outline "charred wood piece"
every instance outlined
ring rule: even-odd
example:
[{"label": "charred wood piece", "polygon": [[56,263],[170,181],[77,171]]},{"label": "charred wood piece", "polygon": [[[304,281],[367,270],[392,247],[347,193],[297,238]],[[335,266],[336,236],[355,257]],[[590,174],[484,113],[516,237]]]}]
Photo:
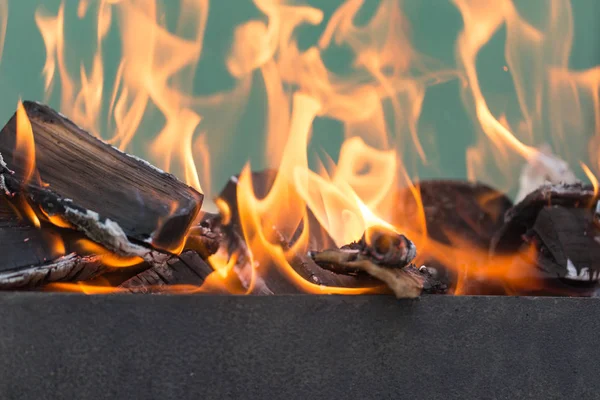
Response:
[{"label": "charred wood piece", "polygon": [[120,287],[128,290],[133,293],[161,293],[168,292],[170,288],[175,285],[201,286],[206,278],[214,270],[194,251],[187,251],[178,256],[174,256],[167,262],[161,265],[157,265],[142,272],[121,284]]},{"label": "charred wood piece", "polygon": [[13,194],[25,192],[32,203],[51,215],[60,215],[92,239],[120,255],[138,255],[151,259],[156,256],[143,249],[150,247],[163,252],[170,252],[180,247],[189,228],[200,210],[203,195],[179,181],[175,177],[156,168],[145,161],[124,153],[85,132],[65,117],[47,106],[32,102],[24,102],[23,106],[31,123],[35,145],[35,163],[36,171],[33,179],[27,179],[27,161],[16,149],[16,114],[0,132],[0,153],[4,161],[0,167],[0,183],[6,192]]},{"label": "charred wood piece", "polygon": [[187,250],[193,250],[199,254],[204,259],[206,259],[217,252],[226,239],[222,231],[221,220],[221,214],[204,213],[199,224],[192,227],[189,231],[184,248]]},{"label": "charred wood piece", "polygon": [[370,227],[359,241],[345,246],[339,249],[333,249],[308,253],[310,257],[321,267],[337,273],[357,275],[361,273],[365,273],[385,283],[393,291],[397,298],[418,298],[424,289],[441,288],[441,284],[434,282],[426,269],[421,273],[413,267],[409,265],[416,255],[416,249],[413,243],[404,236],[386,228],[378,227]]},{"label": "charred wood piece", "polygon": [[[395,212],[392,218],[392,224],[400,226],[421,227],[423,214],[427,230],[428,240],[452,246],[456,237],[485,253],[489,250],[492,239],[504,224],[503,217],[513,204],[506,195],[482,183],[451,180],[428,180],[415,183],[419,194],[417,199],[412,189],[406,188],[400,189],[397,194]],[[425,264],[431,271],[435,271],[436,277],[450,286],[455,285],[457,278],[454,268],[431,256],[426,251],[418,256],[419,264]]]},{"label": "charred wood piece", "polygon": [[80,256],[74,253],[63,254],[64,250],[69,251],[69,242],[74,239],[84,237],[75,232],[67,239],[61,230],[43,221],[39,229],[23,217],[19,216],[7,198],[0,198],[0,289],[19,289],[36,287],[51,282],[83,280],[92,278],[106,271],[106,267],[101,264],[99,257],[93,255],[85,256]]},{"label": "charred wood piece", "polygon": [[491,254],[501,254],[515,252],[526,246],[534,246],[536,253],[534,263],[541,275],[547,279],[561,280],[565,283],[576,285],[597,285],[600,279],[600,223],[596,210],[598,199],[592,187],[578,183],[574,184],[545,185],[528,195],[518,204],[505,214],[505,224],[495,237],[491,247]]}]

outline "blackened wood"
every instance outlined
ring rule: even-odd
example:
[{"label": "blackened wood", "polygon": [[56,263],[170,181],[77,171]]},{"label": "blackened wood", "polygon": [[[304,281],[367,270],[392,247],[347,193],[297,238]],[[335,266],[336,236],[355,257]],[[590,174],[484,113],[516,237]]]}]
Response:
[{"label": "blackened wood", "polygon": [[26,219],[18,214],[16,204],[11,204],[7,197],[0,197],[0,289],[13,289],[32,288],[51,282],[85,280],[92,278],[106,271],[107,267],[103,266],[97,256],[91,255],[82,256],[72,253],[63,254],[57,252],[57,248],[64,248],[68,253],[71,249],[70,243],[84,236],[74,233],[66,235],[60,230],[42,220],[40,228],[36,227]]},{"label": "blackened wood", "polygon": [[[464,243],[469,243],[471,248],[480,250],[480,254],[486,254],[493,238],[503,225],[503,217],[505,213],[512,205],[511,200],[504,194],[482,183],[450,180],[428,180],[415,183],[420,197],[416,199],[414,193],[408,188],[400,189],[397,194],[395,212],[391,221],[397,226],[408,226],[414,229],[422,228],[423,220],[423,213],[426,226],[428,239],[445,245],[455,245],[457,239]],[[446,265],[426,252],[417,250],[419,263],[427,266],[432,271],[436,271],[434,275],[451,288],[457,283],[456,265]]]},{"label": "blackened wood", "polygon": [[574,184],[552,184],[545,185],[526,196],[523,200],[507,211],[504,216],[504,224],[494,236],[490,244],[492,252],[497,253],[512,252],[523,244],[522,235],[535,224],[539,211],[546,207],[560,206],[570,208],[584,208],[591,209],[598,200],[594,193],[593,187],[579,183]]},{"label": "blackened wood", "polygon": [[193,250],[199,254],[202,258],[206,259],[211,255],[216,253],[226,238],[224,236],[222,232],[221,219],[221,215],[205,212],[202,216],[200,223],[192,227],[189,232],[185,244],[184,249],[188,249]]},{"label": "blackened wood", "polygon": [[[419,191],[429,237],[444,244],[452,244],[452,236],[456,235],[487,250],[494,234],[502,227],[504,213],[513,205],[510,199],[504,194],[484,184],[450,180],[430,180],[415,183]],[[418,227],[420,222],[419,209],[413,193],[407,188],[398,190],[395,212],[391,222],[397,224]]]},{"label": "blackened wood", "polygon": [[194,251],[187,251],[178,256],[174,256],[166,263],[161,265],[157,265],[142,272],[121,284],[120,287],[127,289],[133,293],[157,293],[168,292],[170,286],[177,285],[182,285],[201,286],[208,275],[214,270],[203,260],[199,254]]},{"label": "blackened wood", "polygon": [[[46,106],[32,102],[24,102],[24,107],[31,122],[35,143],[36,167],[43,185],[34,179],[27,183],[23,182],[25,165],[15,153],[16,117],[12,117],[0,134],[0,151],[7,166],[2,173],[6,189],[14,193],[19,192],[24,188],[34,202],[51,214],[60,214],[100,242],[103,234],[111,235],[111,227],[104,223],[109,220],[117,224],[130,239],[139,243],[149,244],[158,249],[169,251],[178,247],[182,242],[188,229],[199,211],[203,196],[171,175],[159,170],[142,160],[124,153],[85,132],[65,117]],[[103,233],[95,232],[90,225],[99,230]],[[112,243],[102,243],[110,247]]]},{"label": "blackened wood", "polygon": [[100,275],[109,269],[102,264],[100,257],[95,255],[81,256],[71,253],[40,265],[34,265],[7,271],[0,272],[0,289],[5,290],[28,289],[39,287],[52,282],[70,282],[87,280]]}]

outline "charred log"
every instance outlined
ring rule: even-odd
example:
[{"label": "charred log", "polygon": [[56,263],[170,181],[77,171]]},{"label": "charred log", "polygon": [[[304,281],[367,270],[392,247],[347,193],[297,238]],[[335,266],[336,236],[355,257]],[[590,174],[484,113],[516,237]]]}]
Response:
[{"label": "charred log", "polygon": [[177,285],[182,285],[200,287],[208,275],[214,270],[203,260],[199,254],[193,251],[187,251],[178,256],[173,256],[167,263],[150,268],[138,274],[134,277],[121,284],[120,287],[128,290],[133,293],[160,293],[167,292]]},{"label": "charred log", "polygon": [[[493,237],[503,225],[503,217],[505,213],[512,205],[510,199],[504,194],[484,184],[449,180],[433,180],[417,182],[418,198],[412,190],[407,188],[399,190],[396,199],[395,213],[391,221],[396,225],[422,228],[423,218],[427,229],[428,240],[451,246],[455,245],[457,239],[470,245],[474,249],[479,249],[482,254],[487,253]],[[421,252],[418,258],[419,264],[427,265],[428,269],[440,280],[450,287],[457,283],[456,266],[446,265],[426,252]]]},{"label": "charred log", "polygon": [[17,209],[5,198],[0,198],[0,289],[19,289],[36,287],[51,282],[84,280],[92,278],[106,271],[106,267],[101,264],[100,258],[94,255],[81,256],[74,253],[69,253],[72,240],[83,237],[77,234],[68,235],[44,221],[40,221],[41,226],[38,228],[17,213]]},{"label": "charred log", "polygon": [[397,233],[381,227],[371,227],[359,241],[340,248],[314,252],[310,253],[311,258],[322,268],[341,274],[348,274],[358,276],[365,273],[374,278],[386,284],[398,298],[417,298],[423,291],[431,293],[445,292],[445,285],[435,280],[425,267],[418,270],[410,263],[416,255],[415,245],[403,235]]},{"label": "charred log", "polygon": [[592,287],[596,286],[600,279],[600,221],[596,207],[598,200],[592,187],[579,184],[561,184],[557,185],[546,185],[533,192],[506,213],[505,224],[495,237],[491,249],[491,254],[511,254],[527,247],[534,247],[535,254],[531,262],[542,279],[548,282],[544,287],[549,294],[569,294],[573,295],[584,294]]},{"label": "charred log", "polygon": [[218,214],[204,213],[199,224],[192,227],[189,231],[184,248],[185,249],[193,250],[199,254],[202,258],[206,259],[211,255],[217,252],[225,239],[222,231],[221,220],[221,216]]},{"label": "charred log", "polygon": [[51,215],[60,215],[92,239],[119,254],[149,256],[142,248],[150,246],[161,251],[171,252],[180,246],[201,205],[203,196],[171,175],[159,170],[142,160],[124,153],[85,132],[65,117],[46,106],[32,102],[25,102],[24,106],[32,126],[35,144],[35,160],[36,172],[33,179],[27,179],[26,173],[28,160],[16,151],[16,115],[9,121],[0,134],[0,151],[5,163],[0,169],[1,182],[5,191],[12,194],[25,192],[31,202]]}]

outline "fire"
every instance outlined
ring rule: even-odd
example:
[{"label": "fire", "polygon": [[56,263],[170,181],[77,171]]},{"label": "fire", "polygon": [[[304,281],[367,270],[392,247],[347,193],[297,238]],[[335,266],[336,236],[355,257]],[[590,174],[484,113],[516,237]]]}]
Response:
[{"label": "fire", "polygon": [[23,165],[23,178],[24,184],[30,182],[35,172],[35,148],[34,137],[31,123],[21,102],[19,102],[17,107],[16,116],[16,133],[15,158],[19,157],[19,160],[15,160],[15,164],[19,164]]},{"label": "fire", "polygon": [[115,267],[127,267],[138,264],[144,261],[140,256],[121,256],[108,250],[96,243],[86,239],[79,239],[76,244],[84,254],[93,254],[101,256],[101,260],[104,265]]},{"label": "fire", "polygon": [[598,194],[599,188],[599,183],[597,178],[587,165],[585,163],[581,162],[580,164],[585,174],[591,183],[593,187],[594,193],[594,198],[596,198]]},{"label": "fire", "polygon": [[[547,141],[571,166],[579,162],[597,194],[600,168],[600,67],[579,71],[569,69],[569,55],[573,39],[573,17],[569,0],[549,0],[536,21],[526,17],[514,1],[452,0],[464,22],[455,44],[456,66],[448,66],[416,48],[409,17],[398,0],[382,0],[375,5],[363,0],[346,0],[330,13],[326,9],[283,0],[253,0],[255,7],[264,15],[232,27],[233,42],[220,67],[229,73],[233,83],[229,90],[200,96],[195,89],[200,60],[215,57],[216,51],[205,46],[210,4],[209,0],[181,0],[177,15],[170,15],[159,1],[131,0],[80,1],[76,10],[79,19],[94,17],[94,40],[91,58],[74,65],[67,61],[80,58],[68,43],[64,0],[55,14],[38,9],[34,16],[47,52],[42,74],[48,99],[59,84],[61,111],[81,126],[123,150],[144,151],[151,161],[207,194],[212,192],[217,170],[237,162],[227,153],[235,144],[234,132],[246,105],[264,95],[265,166],[277,168],[277,175],[267,196],[257,197],[248,163],[238,179],[237,205],[215,200],[225,225],[231,222],[233,207],[237,208],[243,236],[249,251],[249,269],[240,272],[238,255],[217,254],[208,260],[215,270],[201,289],[179,288],[183,292],[222,290],[237,293],[253,292],[261,278],[276,271],[305,292],[352,294],[377,292],[380,288],[329,288],[307,281],[294,270],[291,260],[309,250],[315,222],[338,247],[356,240],[372,226],[385,226],[407,235],[418,246],[418,261],[433,259],[449,266],[460,279],[455,294],[468,293],[468,281],[485,278],[513,292],[540,287],[530,274],[514,275],[514,261],[534,258],[532,247],[518,254],[490,258],[486,251],[455,235],[451,245],[435,241],[428,230],[417,177],[439,174],[443,167],[436,166],[434,138],[420,121],[431,87],[459,78],[463,103],[476,128],[477,138],[464,154],[468,179],[489,182],[502,190],[513,191],[523,162],[542,165],[554,181],[563,177],[562,165],[540,147]],[[484,79],[476,64],[484,49],[505,28],[504,60],[495,68],[513,81],[515,105],[502,110],[485,89]],[[32,128],[21,105],[17,111],[17,151],[26,162],[24,176],[30,181],[35,173],[35,151]],[[334,122],[344,128],[338,156],[314,157],[322,132],[318,128],[320,121]],[[136,257],[118,257],[90,241],[82,241],[81,249],[102,254],[107,265],[126,266],[142,261]],[[104,56],[110,31],[119,31],[122,56],[116,64],[108,66]],[[327,53],[341,48],[352,54],[346,70],[340,72],[330,65]],[[6,28],[8,2],[0,0],[0,57]],[[395,197],[399,187],[407,188],[410,198],[400,211]],[[299,43],[303,28],[320,34],[310,43]],[[63,229],[70,226],[66,221],[41,213],[40,217]],[[20,208],[34,224],[38,217],[26,201]],[[487,210],[488,199],[481,198],[480,207],[500,219],[497,210]],[[248,287],[244,288],[237,273],[247,273]],[[79,291],[105,290],[77,285]],[[201,75],[202,82],[211,81],[212,76]],[[116,71],[109,81],[106,71]],[[580,159],[586,150],[590,160]],[[452,132],[433,132],[439,137]],[[589,113],[595,115],[590,128]],[[463,163],[462,153],[455,161]]]}]

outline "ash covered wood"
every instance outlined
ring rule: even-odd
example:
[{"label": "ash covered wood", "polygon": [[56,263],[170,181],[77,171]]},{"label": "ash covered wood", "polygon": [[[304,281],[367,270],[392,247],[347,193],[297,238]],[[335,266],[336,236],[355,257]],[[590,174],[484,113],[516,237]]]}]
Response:
[{"label": "ash covered wood", "polygon": [[203,260],[199,254],[194,251],[187,251],[178,256],[174,256],[165,264],[153,266],[121,284],[120,287],[127,289],[133,293],[159,293],[168,292],[171,286],[178,285],[201,286],[208,275],[214,270]]},{"label": "ash covered wood", "polygon": [[42,183],[37,179],[24,182],[26,167],[22,158],[15,155],[16,127],[16,117],[11,118],[0,134],[0,148],[5,164],[1,169],[1,181],[6,191],[13,194],[25,191],[32,202],[48,213],[60,215],[85,233],[91,238],[117,253],[125,255],[148,255],[140,248],[147,246],[169,252],[179,247],[183,241],[186,233],[199,211],[203,196],[171,175],[159,170],[142,160],[124,153],[88,134],[66,118],[48,107],[34,102],[24,102],[24,107],[31,122],[35,143],[35,166]]},{"label": "ash covered wood", "polygon": [[0,289],[14,289],[31,288],[51,282],[84,280],[92,278],[106,271],[106,267],[101,264],[99,257],[92,255],[81,256],[74,253],[63,254],[63,249],[69,251],[69,242],[73,240],[73,235],[66,238],[60,230],[45,222],[40,220],[41,227],[37,228],[23,216],[18,214],[18,209],[5,198],[0,197]]}]

